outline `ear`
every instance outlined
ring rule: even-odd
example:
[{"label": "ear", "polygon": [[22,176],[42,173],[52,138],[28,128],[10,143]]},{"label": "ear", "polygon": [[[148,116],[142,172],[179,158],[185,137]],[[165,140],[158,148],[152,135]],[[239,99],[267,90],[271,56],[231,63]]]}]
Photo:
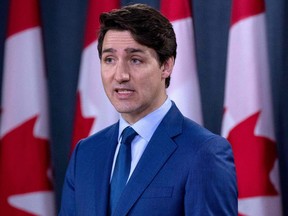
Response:
[{"label": "ear", "polygon": [[170,57],[161,67],[162,70],[162,74],[161,75],[163,79],[165,79],[171,75],[173,70],[174,64],[174,57]]}]

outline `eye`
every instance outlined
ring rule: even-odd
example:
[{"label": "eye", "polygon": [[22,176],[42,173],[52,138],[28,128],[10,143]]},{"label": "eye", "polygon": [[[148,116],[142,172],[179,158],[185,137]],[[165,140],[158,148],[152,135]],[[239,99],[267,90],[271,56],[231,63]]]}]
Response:
[{"label": "eye", "polygon": [[114,58],[107,56],[109,57],[106,57],[102,60],[107,64],[111,64],[115,61]]},{"label": "eye", "polygon": [[132,64],[139,64],[143,62],[139,59],[137,58],[132,58],[131,61]]}]

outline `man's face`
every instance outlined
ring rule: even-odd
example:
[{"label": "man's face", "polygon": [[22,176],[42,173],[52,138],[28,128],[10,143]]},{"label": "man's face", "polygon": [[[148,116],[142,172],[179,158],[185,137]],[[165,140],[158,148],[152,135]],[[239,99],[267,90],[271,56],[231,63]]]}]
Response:
[{"label": "man's face", "polygon": [[149,113],[161,106],[166,99],[165,79],[170,75],[173,67],[173,59],[171,59],[161,66],[159,64],[155,50],[147,47],[136,42],[129,31],[125,31],[109,30],[106,34],[103,42],[101,64],[101,75],[105,91],[108,97],[115,108],[123,117],[127,121],[131,124],[134,123]]}]

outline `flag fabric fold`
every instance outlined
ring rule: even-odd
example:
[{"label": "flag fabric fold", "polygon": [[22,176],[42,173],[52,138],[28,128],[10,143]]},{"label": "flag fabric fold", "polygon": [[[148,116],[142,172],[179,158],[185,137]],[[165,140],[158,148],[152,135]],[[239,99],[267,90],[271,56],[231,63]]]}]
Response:
[{"label": "flag fabric fold", "polygon": [[49,143],[46,78],[43,53],[39,5],[38,0],[28,0],[24,2],[15,0],[11,0],[10,5],[7,36],[5,42],[2,94],[0,128],[0,215],[28,215],[41,215],[50,216],[55,215],[54,196],[52,182],[51,161]]},{"label": "flag fabric fold", "polygon": [[98,56],[97,43],[97,31],[100,27],[99,18],[100,13],[120,7],[120,1],[118,0],[105,1],[89,0],[88,13],[86,25],[84,48],[82,55],[77,92],[76,108],[74,126],[72,145],[72,151],[79,140],[88,136],[115,122],[118,118],[118,114],[108,99],[104,91],[101,79],[100,66],[100,61]]},{"label": "flag fabric fold", "polygon": [[200,124],[203,124],[201,106],[200,92],[197,71],[195,51],[194,32],[192,15],[191,6],[191,0],[161,0],[160,11],[169,19],[173,26],[176,35],[177,45],[177,55],[175,63],[174,69],[171,76],[171,83],[168,89],[168,94],[171,99],[176,102],[177,105],[183,114],[188,117]]},{"label": "flag fabric fold", "polygon": [[278,160],[274,130],[273,125],[273,116],[269,72],[266,31],[265,8],[264,0],[257,1],[241,0],[234,0],[232,5],[232,15],[228,47],[227,68],[222,131],[222,135],[230,141],[234,153],[239,193],[238,197],[239,207],[239,215],[282,215],[279,182]]}]

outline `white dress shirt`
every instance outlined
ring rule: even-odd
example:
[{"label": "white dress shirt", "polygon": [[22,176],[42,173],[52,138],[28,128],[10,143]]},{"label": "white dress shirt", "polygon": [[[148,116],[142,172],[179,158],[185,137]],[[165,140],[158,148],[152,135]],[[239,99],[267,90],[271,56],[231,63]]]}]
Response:
[{"label": "white dress shirt", "polygon": [[112,178],[113,171],[114,169],[115,163],[119,150],[120,146],[120,142],[122,137],[120,136],[125,128],[128,126],[132,127],[137,133],[138,134],[133,140],[131,143],[131,164],[130,173],[128,179],[130,178],[143,153],[147,146],[147,145],[158,126],[171,107],[172,103],[170,99],[168,97],[165,102],[157,109],[151,113],[150,113],[132,125],[128,124],[120,115],[118,144],[115,152],[110,181]]}]

